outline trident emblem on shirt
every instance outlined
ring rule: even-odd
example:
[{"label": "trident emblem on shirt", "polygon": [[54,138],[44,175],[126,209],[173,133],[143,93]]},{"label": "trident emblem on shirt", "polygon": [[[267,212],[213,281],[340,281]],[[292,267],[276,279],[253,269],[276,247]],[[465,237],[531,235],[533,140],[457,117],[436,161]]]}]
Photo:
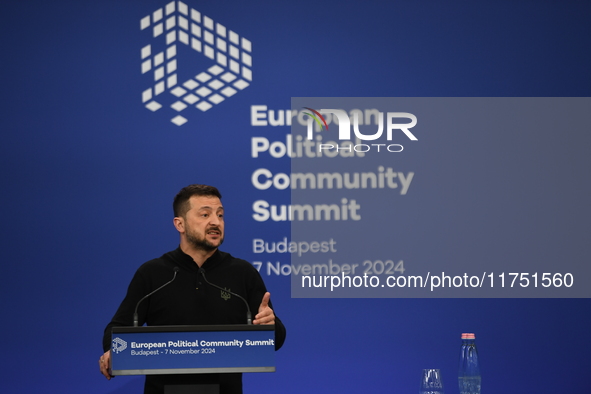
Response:
[{"label": "trident emblem on shirt", "polygon": [[229,291],[229,289],[224,289],[228,291],[223,291],[222,289],[221,294],[221,298],[227,301],[227,300],[231,298],[231,294],[227,292]]}]

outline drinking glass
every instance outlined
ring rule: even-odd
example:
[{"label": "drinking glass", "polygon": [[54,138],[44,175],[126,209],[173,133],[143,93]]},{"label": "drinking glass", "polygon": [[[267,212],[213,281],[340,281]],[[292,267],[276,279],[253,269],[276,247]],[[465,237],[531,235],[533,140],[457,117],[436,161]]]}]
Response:
[{"label": "drinking glass", "polygon": [[443,385],[441,377],[441,373],[439,369],[424,369],[423,371],[420,388],[419,394],[444,394]]}]

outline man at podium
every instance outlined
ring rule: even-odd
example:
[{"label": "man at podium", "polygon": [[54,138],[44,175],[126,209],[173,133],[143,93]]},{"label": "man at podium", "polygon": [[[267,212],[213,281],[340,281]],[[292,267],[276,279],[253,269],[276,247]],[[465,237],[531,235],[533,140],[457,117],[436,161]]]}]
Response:
[{"label": "man at podium", "polygon": [[[179,248],[141,265],[130,282],[126,296],[104,332],[103,343],[104,354],[99,359],[100,372],[108,379],[112,378],[109,372],[111,357],[111,328],[115,326],[131,326],[135,324],[154,326],[181,325],[210,325],[243,324],[247,322],[247,310],[252,310],[254,315],[253,324],[275,324],[275,350],[279,349],[285,340],[286,330],[280,319],[275,316],[270,296],[258,271],[249,262],[234,257],[218,249],[224,239],[224,209],[221,202],[221,194],[215,187],[195,184],[183,188],[176,196],[173,203],[174,217],[173,223],[180,236]],[[149,394],[164,393],[164,388],[176,385],[219,385],[220,394],[233,394],[242,393],[242,374],[238,373],[221,374],[147,375],[144,392]]]}]

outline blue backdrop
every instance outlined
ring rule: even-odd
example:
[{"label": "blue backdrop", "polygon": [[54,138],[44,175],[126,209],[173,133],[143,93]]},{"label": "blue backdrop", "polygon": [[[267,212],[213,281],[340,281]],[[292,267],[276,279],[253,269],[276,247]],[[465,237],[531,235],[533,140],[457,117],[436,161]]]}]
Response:
[{"label": "blue backdrop", "polygon": [[[142,391],[142,377],[120,377],[108,382],[98,373],[102,331],[117,307],[137,266],[176,247],[179,238],[172,225],[171,199],[180,188],[191,183],[214,184],[221,190],[226,211],[227,238],[223,249],[248,260],[290,262],[283,257],[253,253],[252,238],[275,239],[289,236],[289,223],[254,222],[251,203],[261,198],[288,205],[289,191],[259,191],[251,184],[252,171],[261,167],[289,173],[290,160],[251,156],[251,138],[258,135],[273,141],[285,139],[289,126],[251,126],[251,106],[262,104],[273,110],[290,109],[290,97],[551,97],[590,96],[591,3],[580,1],[393,1],[255,2],[186,0],[183,4],[201,14],[188,14],[186,18],[200,24],[199,53],[178,34],[178,85],[216,64],[206,56],[206,44],[218,50],[219,24],[226,28],[227,69],[231,69],[231,44],[238,51],[236,76],[250,86],[239,85],[218,104],[210,97],[199,98],[213,105],[207,112],[193,107],[178,111],[169,107],[177,100],[166,85],[159,110],[146,109],[145,90],[155,88],[156,56],[167,32],[177,29],[163,24],[163,34],[153,37],[159,9],[165,23],[167,0],[94,2],[33,0],[24,2],[3,2],[0,19],[3,87],[1,96],[2,262],[1,306],[4,318],[1,370],[3,392],[133,393]],[[291,299],[289,276],[264,274],[275,308],[288,328],[287,342],[277,355],[277,373],[245,376],[246,392],[276,393],[381,391],[394,393],[417,392],[421,368],[441,368],[448,394],[458,392],[455,381],[461,332],[476,332],[486,393],[581,392],[588,389],[589,299]],[[590,146],[584,130],[557,130],[556,145],[564,152]],[[580,217],[590,219],[587,186],[579,192],[570,188],[551,210],[573,201],[580,203]],[[579,220],[587,225],[571,228],[563,236],[589,240],[589,220]],[[145,46],[151,45],[150,70],[141,69]],[[589,261],[589,247],[581,247],[576,254],[582,262]],[[535,160],[556,158],[552,152],[533,152]],[[550,248],[560,267],[561,243]],[[180,127],[170,121],[179,113],[188,121]],[[576,168],[589,168],[589,159],[579,157]],[[165,80],[174,73],[173,66],[167,66]],[[152,26],[140,28],[147,15]],[[174,2],[177,16],[184,7]]]}]

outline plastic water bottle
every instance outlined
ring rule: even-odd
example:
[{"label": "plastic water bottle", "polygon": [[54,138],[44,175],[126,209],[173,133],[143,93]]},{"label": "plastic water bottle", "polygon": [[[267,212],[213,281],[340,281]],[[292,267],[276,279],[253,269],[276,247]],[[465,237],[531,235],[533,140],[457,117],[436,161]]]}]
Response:
[{"label": "plastic water bottle", "polygon": [[481,379],[478,356],[475,341],[475,334],[471,333],[462,333],[462,345],[460,357],[460,361],[458,378],[460,394],[481,394]]}]

